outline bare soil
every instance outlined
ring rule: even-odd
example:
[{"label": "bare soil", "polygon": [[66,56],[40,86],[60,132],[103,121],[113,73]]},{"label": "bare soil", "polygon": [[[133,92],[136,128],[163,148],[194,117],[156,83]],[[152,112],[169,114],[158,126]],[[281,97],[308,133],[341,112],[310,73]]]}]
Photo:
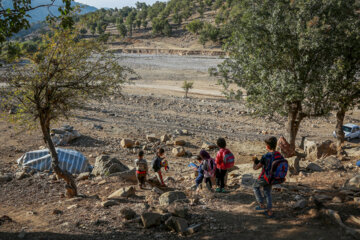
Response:
[{"label": "bare soil", "polygon": [[[352,215],[360,217],[359,205],[339,192],[345,181],[359,172],[356,168],[301,174],[289,177],[283,188],[273,190],[273,196],[275,219],[269,219],[254,211],[255,201],[251,187],[243,184],[236,177],[229,174],[228,187],[229,193],[223,194],[204,191],[196,194],[189,189],[194,183],[193,170],[187,167],[192,158],[173,157],[171,153],[172,147],[165,146],[171,170],[165,173],[165,177],[172,176],[177,182],[168,185],[174,189],[184,191],[192,203],[196,198],[199,202],[190,206],[191,214],[187,219],[190,224],[203,223],[202,231],[186,237],[159,227],[144,230],[141,224],[122,219],[119,214],[121,207],[129,206],[140,215],[144,210],[159,211],[158,195],[149,188],[144,190],[137,189],[137,197],[124,199],[120,205],[107,208],[101,207],[101,201],[118,189],[129,184],[115,177],[93,178],[78,182],[79,192],[88,198],[64,199],[64,183],[46,174],[36,174],[31,177],[0,184],[0,218],[5,215],[10,217],[12,221],[0,221],[0,239],[138,239],[143,238],[166,239],[326,239],[354,239],[337,225],[325,218],[315,216],[311,211],[315,206],[311,204],[300,210],[294,210],[295,197],[299,195],[307,199],[316,194],[344,197],[341,204],[330,200],[324,203],[325,207],[339,211],[344,222]],[[154,72],[146,68],[136,67],[142,78],[133,85],[125,86],[122,97],[111,97],[101,102],[91,101],[83,109],[76,109],[70,119],[64,119],[54,124],[55,128],[69,123],[83,135],[65,147],[81,151],[93,165],[96,157],[102,154],[112,154],[128,166],[133,166],[136,150],[122,148],[119,143],[124,137],[140,141],[142,145],[150,145],[150,149],[146,151],[146,160],[151,161],[157,146],[147,143],[145,136],[152,133],[159,137],[164,134],[176,135],[176,130],[187,130],[190,134],[176,136],[188,142],[184,148],[195,155],[200,151],[203,141],[215,142],[218,137],[226,137],[229,147],[235,155],[237,164],[250,163],[251,156],[265,154],[263,139],[270,135],[280,136],[286,134],[286,119],[280,118],[275,121],[253,117],[243,104],[225,99],[218,94],[222,89],[216,85],[216,80],[206,77],[206,72],[194,69],[184,73],[184,69],[177,70],[161,68]],[[40,132],[37,128],[31,131],[0,119],[0,173],[14,173],[19,170],[15,160],[25,153],[44,146]],[[318,142],[332,138],[332,132],[335,126],[335,116],[332,114],[323,118],[306,119],[303,123],[298,137],[305,136]],[[180,86],[183,79],[171,73],[184,75],[186,79],[194,79],[196,88],[190,91],[190,99],[184,99]],[[360,110],[355,110],[347,114],[346,121],[359,124]],[[348,148],[359,146],[359,141],[346,143]],[[342,163],[355,165],[356,157]],[[98,130],[95,125],[101,125],[104,129]],[[217,150],[212,150],[210,155],[215,156]],[[60,210],[58,214],[54,214],[54,210]]]}]

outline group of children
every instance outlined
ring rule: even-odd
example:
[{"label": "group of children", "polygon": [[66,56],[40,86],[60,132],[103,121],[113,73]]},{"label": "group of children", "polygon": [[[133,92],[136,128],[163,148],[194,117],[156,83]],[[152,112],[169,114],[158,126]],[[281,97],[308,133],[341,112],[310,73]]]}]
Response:
[{"label": "group of children", "polygon": [[[254,183],[253,186],[255,197],[259,205],[255,209],[261,212],[269,218],[273,218],[272,205],[272,199],[271,195],[272,185],[284,182],[288,167],[287,162],[279,152],[275,151],[277,144],[277,137],[270,137],[265,140],[265,142],[267,153],[262,156],[260,160],[255,157],[253,159],[253,170],[262,169],[261,173]],[[235,160],[234,156],[229,149],[226,148],[226,140],[220,137],[217,141],[217,145],[219,149],[214,160],[206,150],[201,150],[197,158],[199,165],[194,165],[196,170],[198,171],[198,175],[195,181],[197,190],[199,190],[202,183],[204,181],[208,189],[212,191],[212,183],[211,179],[216,178],[216,183],[217,187],[214,191],[221,193],[226,193],[225,186],[225,179],[228,169],[234,165]],[[165,159],[165,152],[163,148],[159,148],[152,162],[152,168],[162,186],[166,186],[163,180],[161,169],[163,168],[167,171],[169,168],[168,163]],[[139,187],[143,189],[148,171],[147,161],[143,158],[144,152],[140,151],[138,155],[138,159],[135,160],[136,170],[136,175],[139,183]],[[262,187],[264,195],[260,192]]]}]

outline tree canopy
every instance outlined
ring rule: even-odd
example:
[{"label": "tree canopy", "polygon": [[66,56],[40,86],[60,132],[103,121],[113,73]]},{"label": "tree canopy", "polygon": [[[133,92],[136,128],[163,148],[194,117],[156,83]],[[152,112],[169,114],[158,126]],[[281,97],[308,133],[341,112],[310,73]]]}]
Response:
[{"label": "tree canopy", "polygon": [[[257,0],[244,0],[232,25],[232,33],[230,38],[226,40],[224,48],[230,55],[219,68],[216,74],[220,77],[219,81],[226,89],[233,83],[246,90],[246,101],[248,106],[254,110],[255,114],[276,116],[276,114],[288,117],[288,129],[291,147],[295,149],[295,139],[302,120],[306,117],[324,115],[332,109],[329,88],[335,82],[330,80],[333,76],[330,70],[334,68],[334,63],[328,61],[336,59],[335,52],[328,51],[334,46],[329,39],[333,38],[333,29],[326,21],[326,17],[334,8],[333,4],[348,3],[356,12],[355,1],[327,1],[305,0],[295,1],[281,0],[277,1]],[[337,20],[338,24],[351,21],[345,14],[339,15],[333,13],[331,20]],[[242,93],[239,89],[237,92],[232,92],[238,99],[242,99]],[[358,30],[347,28],[352,33]]]}]

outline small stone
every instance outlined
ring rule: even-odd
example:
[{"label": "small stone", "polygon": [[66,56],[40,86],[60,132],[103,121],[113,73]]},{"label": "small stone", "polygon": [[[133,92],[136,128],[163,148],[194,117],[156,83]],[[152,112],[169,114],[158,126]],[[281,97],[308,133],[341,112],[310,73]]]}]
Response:
[{"label": "small stone", "polygon": [[141,218],[144,228],[149,228],[155,226],[157,226],[161,224],[161,215],[157,213],[146,212],[141,215]]},{"label": "small stone", "polygon": [[108,200],[101,203],[101,205],[105,208],[107,208],[111,206],[119,205],[119,202],[118,202],[114,200]]},{"label": "small stone", "polygon": [[173,155],[177,157],[181,157],[185,155],[185,153],[186,153],[184,148],[182,147],[175,147],[177,148],[173,148],[172,153]]},{"label": "small stone", "polygon": [[335,196],[332,200],[332,202],[337,203],[342,203],[343,202],[341,198],[339,196]]},{"label": "small stone", "polygon": [[166,134],[160,137],[160,141],[165,143],[166,142],[170,140],[170,136]]},{"label": "small stone", "polygon": [[178,203],[174,203],[176,204],[171,205],[168,209],[169,212],[175,216],[179,217],[184,218],[188,215],[188,211],[189,211],[188,207],[183,204]]},{"label": "small stone", "polygon": [[218,148],[217,147],[217,145],[206,141],[204,142],[203,143],[203,144],[201,148],[206,150],[210,150]]},{"label": "small stone", "polygon": [[56,209],[54,209],[52,213],[54,215],[59,215],[63,214],[63,211]]},{"label": "small stone", "polygon": [[146,135],[146,139],[150,142],[156,142],[160,139],[156,138],[155,134],[149,134],[151,135]]},{"label": "small stone", "polygon": [[76,208],[78,208],[78,205],[76,204],[72,205],[71,205],[68,207],[66,208],[69,210]]},{"label": "small stone", "polygon": [[131,148],[135,145],[134,141],[133,141],[129,139],[122,139],[120,144],[122,144],[120,145],[124,148]]},{"label": "small stone", "polygon": [[159,198],[160,205],[167,206],[165,205],[169,205],[175,201],[180,200],[186,200],[187,198],[184,192],[178,191],[169,191],[171,192],[167,192],[161,195]]},{"label": "small stone", "polygon": [[193,234],[200,231],[202,227],[203,224],[199,223],[201,224],[194,224],[190,226],[186,229],[186,233],[189,234]]},{"label": "small stone", "polygon": [[295,203],[294,208],[295,209],[304,209],[308,204],[308,202],[306,200],[302,199],[303,200],[299,200]]},{"label": "small stone", "polygon": [[79,174],[79,176],[77,177],[77,181],[80,181],[84,180],[89,179],[91,174],[89,173],[91,172],[86,172]]},{"label": "small stone", "polygon": [[21,171],[23,172],[16,172],[15,174],[15,178],[18,180],[20,180],[31,176],[25,171]]},{"label": "small stone", "polygon": [[103,185],[107,183],[107,181],[105,180],[103,180],[99,182],[98,185]]},{"label": "small stone", "polygon": [[188,222],[185,219],[177,217],[170,217],[165,223],[165,224],[169,229],[174,230],[179,233],[183,233],[187,230],[188,226]]},{"label": "small stone", "polygon": [[185,146],[186,145],[186,141],[184,140],[174,140],[174,145],[179,146]]},{"label": "small stone", "polygon": [[12,180],[12,175],[10,174],[2,174],[4,175],[0,175],[0,183],[8,182]]},{"label": "small stone", "polygon": [[128,220],[133,219],[136,217],[136,212],[130,208],[129,207],[125,207],[121,209],[120,212],[121,216],[126,219]]},{"label": "small stone", "polygon": [[136,195],[135,192],[136,192],[135,188],[131,186],[132,187],[125,187],[120,189],[116,191],[110,195],[108,196],[108,200],[116,200],[118,199],[131,197]]},{"label": "small stone", "polygon": [[152,192],[154,192],[160,195],[164,193],[164,191],[159,188],[155,187],[153,187],[152,190]]}]

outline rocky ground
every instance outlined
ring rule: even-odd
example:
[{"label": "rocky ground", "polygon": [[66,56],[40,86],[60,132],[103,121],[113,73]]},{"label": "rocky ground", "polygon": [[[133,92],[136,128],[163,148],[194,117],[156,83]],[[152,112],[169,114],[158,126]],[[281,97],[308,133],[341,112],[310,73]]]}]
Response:
[{"label": "rocky ground", "polygon": [[[335,122],[334,114],[321,118],[304,120],[299,134],[298,145],[302,136],[307,136],[306,149],[297,148],[299,156],[289,159],[292,168],[286,183],[274,188],[273,195],[275,218],[270,220],[253,210],[255,206],[251,183],[260,172],[251,169],[251,156],[264,154],[263,139],[270,135],[280,136],[286,133],[285,128],[286,119],[280,118],[274,120],[253,117],[243,105],[210,93],[218,89],[213,81],[202,80],[195,83],[195,88],[210,91],[206,94],[190,93],[191,98],[184,100],[182,92],[175,90],[127,86],[122,97],[106,99],[101,102],[90,102],[84,108],[75,110],[71,118],[58,121],[53,127],[59,127],[66,124],[72,125],[82,136],[62,147],[81,151],[98,170],[100,161],[109,155],[127,169],[133,168],[133,162],[139,149],[144,149],[149,164],[159,146],[165,147],[170,170],[164,174],[168,188],[160,189],[149,184],[144,190],[139,189],[131,177],[123,178],[122,174],[97,171],[100,175],[82,175],[77,181],[80,197],[73,199],[64,198],[64,182],[49,173],[22,174],[15,161],[24,153],[44,147],[39,129],[29,130],[0,119],[0,239],[137,239],[146,237],[161,239],[306,239],[359,239],[360,217],[360,185],[359,168],[355,164],[360,157],[359,139],[346,143],[345,149],[348,155],[341,161],[334,156],[328,156],[332,148],[324,141],[331,140]],[[229,174],[227,179],[229,193],[223,194],[203,190],[196,194],[191,188],[194,183],[194,171],[187,166],[202,147],[208,147],[209,143],[214,143],[218,137],[225,137],[229,147],[236,157],[236,165]],[[347,114],[346,121],[359,124],[360,110],[355,110]],[[178,81],[171,80],[161,83],[177,87]],[[129,139],[129,149],[122,146],[122,139]],[[196,79],[206,73],[194,71],[192,76]],[[143,78],[140,83],[152,83],[149,79]],[[213,157],[218,150],[214,149],[209,151]],[[161,141],[165,134],[169,137],[166,142]],[[149,172],[150,179],[155,173]]]}]

